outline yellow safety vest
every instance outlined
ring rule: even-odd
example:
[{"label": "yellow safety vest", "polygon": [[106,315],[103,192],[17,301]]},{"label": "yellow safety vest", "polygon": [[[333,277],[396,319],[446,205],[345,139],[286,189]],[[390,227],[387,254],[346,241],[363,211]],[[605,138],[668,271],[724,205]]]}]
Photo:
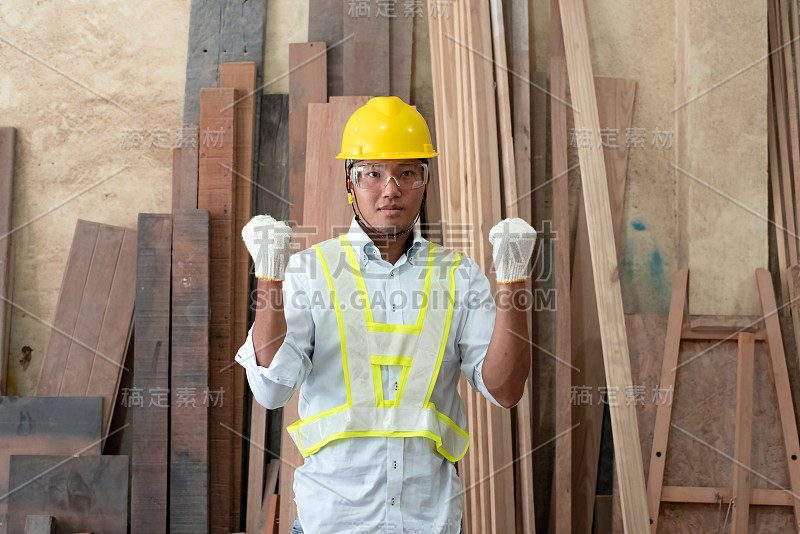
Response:
[{"label": "yellow safety vest", "polygon": [[[335,439],[371,436],[426,437],[434,441],[437,451],[453,463],[465,456],[469,443],[468,432],[436,409],[430,399],[441,365],[451,323],[455,297],[455,271],[461,255],[429,243],[423,301],[416,323],[412,325],[400,325],[374,322],[366,289],[355,253],[345,234],[314,246],[319,263],[326,277],[338,324],[343,374],[347,400],[345,404],[301,419],[286,428],[303,456],[307,458]],[[394,400],[384,400],[381,376],[381,365],[403,366]],[[356,294],[360,296],[361,308],[342,309],[339,303],[351,300],[338,297]]]}]

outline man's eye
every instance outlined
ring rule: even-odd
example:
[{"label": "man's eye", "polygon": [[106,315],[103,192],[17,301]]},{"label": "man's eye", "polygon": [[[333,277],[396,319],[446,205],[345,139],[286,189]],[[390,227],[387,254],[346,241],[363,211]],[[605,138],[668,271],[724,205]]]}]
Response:
[{"label": "man's eye", "polygon": [[379,177],[379,173],[376,171],[371,171],[367,172],[366,176],[371,178],[375,178]]}]

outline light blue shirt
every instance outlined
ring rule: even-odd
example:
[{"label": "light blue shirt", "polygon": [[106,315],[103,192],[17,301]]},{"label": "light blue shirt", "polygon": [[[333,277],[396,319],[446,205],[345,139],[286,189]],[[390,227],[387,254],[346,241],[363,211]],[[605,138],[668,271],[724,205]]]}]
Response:
[{"label": "light blue shirt", "polygon": [[[363,437],[335,440],[307,458],[295,471],[294,492],[300,521],[306,534],[362,533],[459,533],[462,510],[462,486],[453,464],[436,451],[433,441],[424,437]],[[276,409],[286,404],[299,387],[298,413],[303,418],[346,403],[338,336],[315,338],[317,327],[324,324],[327,331],[337,331],[336,317],[321,293],[329,291],[324,275],[318,267],[315,251],[310,248],[292,255],[287,265],[283,290],[287,334],[268,369],[257,365],[251,331],[235,358],[245,369],[255,400],[268,409]],[[461,428],[467,428],[465,411],[456,387],[462,371],[473,388],[499,407],[483,383],[481,369],[494,326],[496,310],[488,279],[475,262],[464,256],[455,271],[455,306],[442,364],[430,401]],[[412,247],[393,265],[382,259],[373,242],[353,219],[347,235],[359,260],[375,321],[393,324],[415,324],[425,277],[428,243],[414,226]],[[388,365],[382,375],[385,399],[392,399],[401,373]]]}]

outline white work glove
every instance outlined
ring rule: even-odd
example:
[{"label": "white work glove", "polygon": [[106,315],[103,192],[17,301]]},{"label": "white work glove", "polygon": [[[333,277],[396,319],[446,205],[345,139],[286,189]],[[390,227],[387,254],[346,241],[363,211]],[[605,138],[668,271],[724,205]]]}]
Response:
[{"label": "white work glove", "polygon": [[501,284],[524,280],[527,278],[527,267],[535,246],[537,233],[533,227],[520,218],[507,218],[495,225],[489,232],[489,240],[493,247],[493,261],[496,273],[497,282]]},{"label": "white work glove", "polygon": [[275,220],[271,215],[257,215],[250,220],[242,230],[242,237],[247,248],[253,259],[256,276],[263,279],[275,281],[284,281],[284,274],[291,252],[292,229],[284,222]]}]

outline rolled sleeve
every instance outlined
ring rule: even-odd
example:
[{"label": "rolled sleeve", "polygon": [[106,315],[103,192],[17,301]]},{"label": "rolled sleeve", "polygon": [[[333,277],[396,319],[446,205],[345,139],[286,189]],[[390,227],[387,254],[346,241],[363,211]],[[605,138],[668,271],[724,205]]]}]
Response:
[{"label": "rolled sleeve", "polygon": [[491,287],[488,279],[475,262],[466,257],[465,261],[469,267],[466,271],[467,290],[461,303],[465,311],[463,320],[459,326],[458,348],[461,360],[461,369],[473,389],[479,392],[488,400],[499,407],[503,407],[490,393],[483,382],[482,373],[482,367],[488,348],[495,322],[496,314],[495,302],[491,292]]},{"label": "rolled sleeve", "polygon": [[285,338],[268,368],[258,365],[252,335],[252,325],[245,342],[240,348],[234,360],[245,368],[249,385],[256,401],[267,409],[276,409],[286,404],[308,375],[312,367],[311,360],[314,338],[314,326],[302,273],[297,269],[289,269],[290,265],[298,260],[296,255],[290,259],[285,280],[283,284],[284,312],[287,325],[287,330]]}]

